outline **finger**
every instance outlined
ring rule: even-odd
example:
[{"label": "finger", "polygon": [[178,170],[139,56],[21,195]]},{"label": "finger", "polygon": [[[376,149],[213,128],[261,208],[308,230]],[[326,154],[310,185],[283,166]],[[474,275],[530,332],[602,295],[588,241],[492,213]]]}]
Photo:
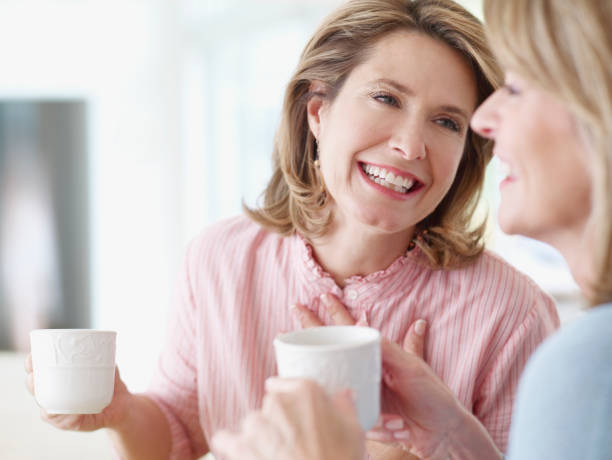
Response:
[{"label": "finger", "polygon": [[369,327],[370,326],[368,321],[366,312],[364,310],[355,324],[357,326],[365,327]]},{"label": "finger", "polygon": [[257,441],[248,437],[243,433],[232,433],[227,430],[220,430],[212,437],[212,444],[215,456],[219,455],[226,460],[262,460],[272,458],[271,456],[262,455],[257,448]]},{"label": "finger", "polygon": [[408,451],[411,447],[409,443],[410,434],[406,424],[401,416],[394,414],[381,414],[375,427],[366,433],[366,439],[393,445]]},{"label": "finger", "polygon": [[353,390],[344,390],[333,395],[332,400],[334,405],[340,413],[344,415],[347,419],[352,421],[355,426],[360,426],[358,419],[358,416],[355,404],[355,394]]},{"label": "finger", "polygon": [[309,387],[321,387],[315,382],[307,379],[291,378],[269,377],[265,382],[265,391],[271,393],[293,393],[308,390]]},{"label": "finger", "polygon": [[28,373],[26,379],[26,386],[29,392],[33,395],[34,395],[34,384],[33,375],[32,373]]},{"label": "finger", "polygon": [[381,341],[381,346],[382,358],[383,364],[391,365],[392,366],[402,362],[406,353],[398,344],[383,337]]},{"label": "finger", "polygon": [[32,357],[31,353],[29,354],[28,354],[25,360],[24,364],[26,372],[31,373],[33,372]]},{"label": "finger", "polygon": [[419,319],[412,324],[406,334],[403,341],[403,348],[405,351],[413,353],[422,359],[424,355],[424,344],[427,327],[427,323],[424,319]]},{"label": "finger", "polygon": [[300,304],[294,304],[290,306],[290,310],[293,316],[296,317],[304,328],[323,326],[322,321],[311,311],[306,307]]},{"label": "finger", "polygon": [[240,435],[234,434],[227,430],[218,430],[212,438],[211,444],[215,454],[220,456],[229,460],[238,460],[242,458],[246,455],[248,455],[248,451]]},{"label": "finger", "polygon": [[328,293],[329,294],[324,294],[320,297],[323,304],[326,308],[332,320],[333,324],[340,325],[354,325],[355,321],[346,308],[339,300],[334,294]]},{"label": "finger", "polygon": [[399,345],[384,338],[381,341],[381,345],[383,369],[382,375],[384,383],[393,390],[397,390],[398,382],[398,377],[405,374],[410,375],[418,369],[422,364],[422,360],[414,354],[403,350]]}]

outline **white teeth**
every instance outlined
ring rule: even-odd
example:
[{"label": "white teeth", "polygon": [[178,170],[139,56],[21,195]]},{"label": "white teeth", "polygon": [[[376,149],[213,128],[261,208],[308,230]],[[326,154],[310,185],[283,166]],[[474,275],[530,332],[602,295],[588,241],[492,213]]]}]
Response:
[{"label": "white teeth", "polygon": [[413,186],[415,181],[395,174],[382,168],[376,166],[364,164],[363,169],[371,180],[376,183],[400,193],[407,193],[409,189]]},{"label": "white teeth", "polygon": [[393,180],[393,184],[398,185],[396,186],[403,187],[404,185],[404,178],[400,176],[396,176],[394,182]]}]

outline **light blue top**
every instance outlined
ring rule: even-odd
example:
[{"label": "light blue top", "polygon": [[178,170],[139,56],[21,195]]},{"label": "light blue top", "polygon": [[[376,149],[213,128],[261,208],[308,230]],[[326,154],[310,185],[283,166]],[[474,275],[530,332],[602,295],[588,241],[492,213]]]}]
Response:
[{"label": "light blue top", "polygon": [[511,427],[507,460],[541,460],[545,459],[564,460],[612,460],[612,303],[595,308],[579,319],[563,328],[548,340],[536,351],[526,367],[519,388]]}]

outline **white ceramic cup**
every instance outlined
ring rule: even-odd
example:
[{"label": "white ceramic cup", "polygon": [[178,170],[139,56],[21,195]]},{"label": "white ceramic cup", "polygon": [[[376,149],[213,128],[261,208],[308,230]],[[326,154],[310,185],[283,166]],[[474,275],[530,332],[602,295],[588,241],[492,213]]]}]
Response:
[{"label": "white ceramic cup", "polygon": [[49,414],[93,414],[101,412],[112,400],[114,387],[116,332],[85,329],[43,329],[30,331],[35,397],[38,403]]},{"label": "white ceramic cup", "polygon": [[356,407],[361,427],[367,431],[374,426],[378,418],[380,410],[381,354],[380,343],[381,339],[379,331],[370,327],[347,326],[327,326],[304,329],[281,335],[275,338],[274,343],[279,377],[311,379],[319,383],[331,394],[348,388],[354,390]]}]

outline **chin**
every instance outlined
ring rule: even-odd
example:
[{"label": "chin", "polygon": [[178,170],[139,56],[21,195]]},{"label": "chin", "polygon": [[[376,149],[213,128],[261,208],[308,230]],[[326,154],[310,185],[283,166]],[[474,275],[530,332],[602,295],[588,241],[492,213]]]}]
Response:
[{"label": "chin", "polygon": [[[415,225],[407,222],[405,216],[399,216],[398,213],[382,212],[380,211],[384,211],[380,206],[376,206],[374,209],[361,207],[354,216],[365,226],[380,233],[392,234],[405,231]],[[398,219],[398,217],[403,217],[402,219]]]},{"label": "chin", "polygon": [[523,225],[521,225],[519,220],[510,216],[507,216],[501,213],[498,216],[498,224],[500,228],[505,234],[510,235],[525,235],[525,229]]},{"label": "chin", "polygon": [[384,233],[391,234],[400,232],[405,231],[408,227],[406,223],[401,223],[391,219],[377,218],[379,219],[371,218],[362,220],[362,223],[368,227],[380,233]]}]

